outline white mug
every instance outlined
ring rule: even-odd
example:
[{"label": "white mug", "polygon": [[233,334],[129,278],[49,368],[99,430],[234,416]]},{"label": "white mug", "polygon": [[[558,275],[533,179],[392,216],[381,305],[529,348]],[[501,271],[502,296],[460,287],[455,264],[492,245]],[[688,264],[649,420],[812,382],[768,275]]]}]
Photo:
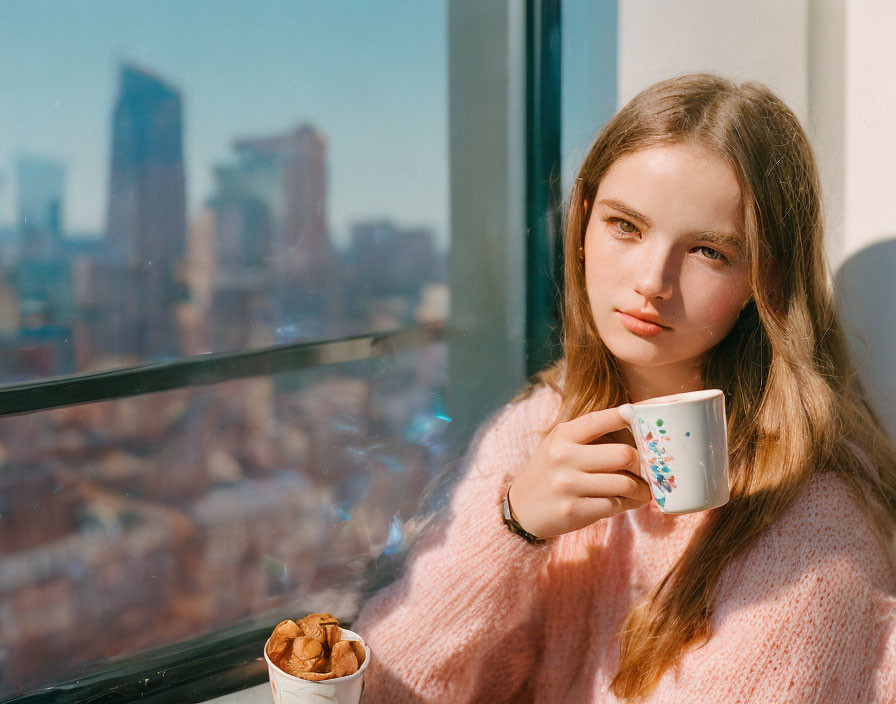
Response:
[{"label": "white mug", "polygon": [[727,427],[724,394],[717,388],[649,399],[620,407],[623,417],[629,422],[641,459],[642,476],[649,483],[656,505],[665,513],[680,514],[707,510],[724,505],[729,499]]}]

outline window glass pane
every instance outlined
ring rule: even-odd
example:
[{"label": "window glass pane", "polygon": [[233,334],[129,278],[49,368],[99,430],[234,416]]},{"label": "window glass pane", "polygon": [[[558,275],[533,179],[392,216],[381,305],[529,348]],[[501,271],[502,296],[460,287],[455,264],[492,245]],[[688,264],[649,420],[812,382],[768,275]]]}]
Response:
[{"label": "window glass pane", "polygon": [[433,479],[451,470],[475,428],[525,381],[525,5],[442,0],[199,2],[84,0],[73,7],[47,0],[11,1],[0,11],[0,57],[17,70],[0,75],[0,211],[0,383],[364,332],[444,320],[452,310],[444,341],[379,359],[175,390],[0,419],[0,699],[111,665],[107,659],[122,655],[138,669],[155,647],[265,628],[302,610],[330,610],[352,619],[371,558],[392,555],[420,523],[420,507]]},{"label": "window glass pane", "polygon": [[445,318],[447,307],[445,262],[448,243],[446,9],[443,0],[376,2],[281,0],[259,3],[212,0],[184,3],[173,0],[86,0],[76,3],[11,1],[3,4],[0,61],[11,70],[0,72],[0,366],[0,382],[98,370],[198,354],[341,336]]},{"label": "window glass pane", "polygon": [[[446,7],[442,0],[376,2],[270,0],[264,3],[83,0],[76,5],[12,0],[0,11],[0,59],[16,70],[0,72],[0,245],[0,384],[213,353],[444,321],[449,310]],[[266,626],[307,607],[353,616],[368,560],[396,550],[419,511],[424,488],[460,448],[446,439],[446,345],[439,342],[381,359],[0,418],[0,699],[70,677],[91,664],[222,630]]]},{"label": "window glass pane", "polygon": [[0,697],[67,677],[87,663],[144,650],[235,626],[263,627],[304,610],[327,610],[352,619],[356,611],[363,575],[369,560],[397,550],[430,480],[449,466],[448,419],[444,412],[445,344],[436,343],[380,359],[172,391],[0,419],[0,634]]},{"label": "window glass pane", "polygon": [[562,10],[562,180],[564,197],[568,197],[572,184],[596,134],[616,111],[617,93],[617,53],[618,9],[616,0],[593,2],[589,0],[564,0]]}]

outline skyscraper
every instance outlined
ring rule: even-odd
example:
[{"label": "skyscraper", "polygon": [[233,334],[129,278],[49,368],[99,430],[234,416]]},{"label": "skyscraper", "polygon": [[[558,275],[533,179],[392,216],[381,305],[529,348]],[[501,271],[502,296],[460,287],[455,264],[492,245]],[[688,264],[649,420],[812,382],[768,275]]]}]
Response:
[{"label": "skyscraper", "polygon": [[181,260],[186,248],[186,200],[182,136],[182,110],[180,92],[145,70],[124,64],[121,68],[119,93],[113,114],[112,152],[107,227],[107,234],[112,250],[119,261],[141,265],[156,262],[168,264]]},{"label": "skyscraper", "polygon": [[124,64],[121,68],[119,94],[113,111],[111,163],[106,233],[110,254],[106,261],[96,263],[91,276],[94,290],[92,343],[98,352],[149,358],[177,355],[180,351],[173,305],[184,290],[179,278],[186,247],[186,202],[182,134],[182,107],[180,92],[146,70]]},{"label": "skyscraper", "polygon": [[[341,318],[341,292],[336,274],[336,256],[329,236],[327,220],[326,141],[322,133],[307,125],[302,125],[286,135],[239,139],[233,144],[238,156],[238,164],[217,169],[219,196],[213,203],[217,218],[216,231],[219,255],[226,261],[233,261],[235,255],[227,255],[224,251],[243,252],[242,259],[247,262],[261,262],[268,270],[275,311],[275,327],[290,326],[298,337],[307,338],[324,336],[335,330]],[[237,204],[241,214],[236,220],[227,210]],[[226,223],[239,222],[238,233]]]}]

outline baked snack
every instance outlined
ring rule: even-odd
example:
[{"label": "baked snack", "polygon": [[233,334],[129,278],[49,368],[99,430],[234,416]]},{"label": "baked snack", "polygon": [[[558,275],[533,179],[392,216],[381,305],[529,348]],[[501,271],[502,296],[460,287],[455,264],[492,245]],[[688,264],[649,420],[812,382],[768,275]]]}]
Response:
[{"label": "baked snack", "polygon": [[276,626],[268,643],[267,656],[280,669],[287,674],[307,680],[322,681],[355,674],[365,660],[366,654],[363,644],[358,641],[342,639],[342,631],[336,618],[330,613],[311,613],[299,621],[284,620]]}]

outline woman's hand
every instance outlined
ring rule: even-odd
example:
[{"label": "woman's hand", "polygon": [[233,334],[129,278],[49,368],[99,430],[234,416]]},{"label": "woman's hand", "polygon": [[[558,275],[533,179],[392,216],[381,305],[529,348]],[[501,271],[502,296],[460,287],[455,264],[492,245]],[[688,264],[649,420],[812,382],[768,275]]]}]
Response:
[{"label": "woman's hand", "polygon": [[580,529],[594,522],[643,505],[651,499],[650,487],[639,475],[639,456],[635,448],[623,443],[587,444],[592,440],[611,432],[629,427],[618,408],[610,408],[588,414],[556,426],[541,443],[510,488],[510,503],[519,522],[525,530],[539,537],[547,538]]}]

